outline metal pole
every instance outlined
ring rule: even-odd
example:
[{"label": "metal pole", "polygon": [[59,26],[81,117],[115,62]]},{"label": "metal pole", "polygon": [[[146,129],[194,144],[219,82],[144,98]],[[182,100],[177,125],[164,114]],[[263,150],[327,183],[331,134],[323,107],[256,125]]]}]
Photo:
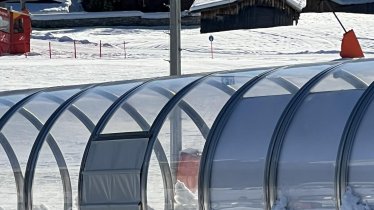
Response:
[{"label": "metal pole", "polygon": [[27,0],[20,0],[21,10],[22,11],[26,10],[26,3],[25,5],[26,1]]},{"label": "metal pole", "polygon": [[181,34],[180,36],[181,30],[181,9],[180,0],[170,0],[170,75],[181,75]]},{"label": "metal pole", "polygon": [[[181,75],[181,13],[181,4],[180,0],[170,0],[170,76],[176,76]],[[171,169],[173,177],[173,182],[176,183],[176,176],[179,159],[179,154],[182,149],[182,122],[181,111],[179,107],[175,107],[174,111],[170,114],[170,139]]]}]

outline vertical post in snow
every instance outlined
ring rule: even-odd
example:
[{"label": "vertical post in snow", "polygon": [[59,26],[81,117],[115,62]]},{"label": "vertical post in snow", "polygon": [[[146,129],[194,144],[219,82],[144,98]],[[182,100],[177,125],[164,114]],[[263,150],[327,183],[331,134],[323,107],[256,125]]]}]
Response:
[{"label": "vertical post in snow", "polygon": [[100,50],[99,55],[101,59],[102,57],[102,43],[100,39],[99,46],[99,52]]},{"label": "vertical post in snow", "polygon": [[213,55],[213,45],[211,41],[211,58],[213,59],[214,58]]},{"label": "vertical post in snow", "polygon": [[51,46],[51,42],[49,42],[49,56],[51,60],[52,55]]},{"label": "vertical post in snow", "polygon": [[21,11],[27,10],[26,9],[26,3],[25,5],[26,1],[27,0],[20,0]]},{"label": "vertical post in snow", "polygon": [[76,59],[77,57],[77,49],[76,40],[74,40],[74,55]]},{"label": "vertical post in snow", "polygon": [[24,47],[24,51],[26,59],[27,57],[26,43],[26,39],[24,39],[23,41]]},{"label": "vertical post in snow", "polygon": [[209,41],[211,42],[211,58],[213,59],[214,58],[213,55],[213,44],[214,38],[211,34],[209,37]]},{"label": "vertical post in snow", "polygon": [[124,40],[124,58],[127,59],[126,45],[126,42]]},{"label": "vertical post in snow", "polygon": [[[170,0],[170,76],[176,76],[181,75],[181,13],[181,4],[180,0]],[[176,183],[176,177],[179,159],[180,152],[182,149],[182,124],[181,109],[177,106],[176,106],[170,116],[170,138],[171,170],[173,178],[173,182]]]}]

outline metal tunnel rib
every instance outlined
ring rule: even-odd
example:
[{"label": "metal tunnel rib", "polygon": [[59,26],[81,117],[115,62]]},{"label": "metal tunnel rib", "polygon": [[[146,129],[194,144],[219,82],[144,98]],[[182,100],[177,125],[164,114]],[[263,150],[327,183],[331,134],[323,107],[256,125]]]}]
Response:
[{"label": "metal tunnel rib", "polygon": [[213,162],[214,154],[218,144],[218,139],[221,134],[226,123],[228,119],[238,103],[242,96],[252,87],[264,78],[280,68],[267,71],[253,78],[247,82],[240,88],[236,92],[226,103],[216,118],[213,124],[202,153],[200,167],[198,197],[199,195],[199,210],[211,210],[210,199],[210,191],[209,191],[211,176],[211,170]]},{"label": "metal tunnel rib", "polygon": [[[83,113],[80,109],[73,104],[70,106],[69,106],[68,110],[78,118],[85,126],[88,130],[88,131],[92,132],[95,126],[95,124],[91,121],[89,117]],[[46,98],[47,98],[59,104],[65,103],[63,102],[66,101],[54,95],[47,95]]]},{"label": "metal tunnel rib", "polygon": [[[35,170],[40,151],[42,147],[44,142],[47,138],[52,127],[61,114],[73,103],[78,99],[85,93],[90,89],[94,87],[93,85],[83,88],[83,89],[71,97],[58,107],[43,126],[41,130],[36,139],[31,151],[29,159],[27,163],[25,175],[25,186],[24,190],[25,194],[24,201],[25,199],[25,206],[27,210],[32,210],[32,189]],[[66,210],[70,207],[66,206],[71,204],[66,204],[65,206]]]},{"label": "metal tunnel rib", "polygon": [[[182,100],[181,100],[179,104],[178,104],[181,109],[191,118],[197,127],[200,131],[205,140],[206,139],[210,129],[208,125],[206,124],[204,120],[186,101]],[[169,99],[173,97],[176,94],[171,91],[161,87],[157,87],[153,90],[155,91]]]},{"label": "metal tunnel rib", "polygon": [[295,84],[288,80],[282,77],[269,77],[271,78],[267,78],[278,85],[282,87],[286,90],[292,94],[294,94],[298,92],[300,88]]},{"label": "metal tunnel rib", "polygon": [[19,164],[19,162],[15,153],[13,149],[4,135],[0,131],[0,143],[4,150],[10,162],[14,176],[15,181],[17,190],[17,209],[19,210],[23,210],[23,200],[21,195],[23,194],[23,186],[24,180],[21,168]]},{"label": "metal tunnel rib", "polygon": [[[8,158],[9,157],[13,155],[10,153],[14,153],[14,160],[10,160],[10,163],[14,163],[14,161],[18,162],[12,166],[12,169],[15,176],[15,180],[17,189],[17,192],[20,192],[17,197],[18,203],[17,209],[19,210],[23,210],[24,209],[23,202],[23,198],[22,198],[24,187],[24,180],[20,166],[17,158],[15,155],[14,150],[10,147],[9,149],[5,150],[7,153]],[[0,131],[3,129],[6,124],[15,113],[28,102],[38,95],[40,91],[33,93],[26,97],[21,100],[14,105],[1,117],[0,122]],[[10,145],[6,138],[2,138],[3,142],[2,146],[5,145]],[[10,105],[9,101],[5,103],[4,104]]]},{"label": "metal tunnel rib", "polygon": [[[68,169],[67,170],[67,165],[64,158],[62,153],[57,143],[51,134],[48,135],[46,140],[54,156],[59,169],[60,174],[63,185],[64,199],[64,208],[68,209],[72,207],[72,191],[71,182]],[[85,126],[91,133],[94,126],[93,122],[78,108],[74,104],[67,109],[74,114]],[[32,123],[39,132],[43,127],[43,123],[33,114],[25,108],[20,108],[19,113]],[[58,104],[62,104],[65,100],[53,95],[44,96]],[[2,99],[0,102],[5,105],[10,106],[14,105],[14,103],[8,100]],[[16,180],[21,180],[22,184],[19,183],[18,185],[22,185],[23,190],[23,181],[24,183],[22,172],[20,169],[21,173],[21,178],[16,178]],[[4,135],[3,141],[5,145],[9,143]],[[14,151],[10,151],[10,153],[14,153]],[[17,191],[21,190],[17,187]],[[19,166],[18,159],[17,161]],[[17,195],[21,195],[20,193]]]},{"label": "metal tunnel rib", "polygon": [[358,89],[366,89],[368,86],[368,84],[363,80],[357,76],[350,72],[343,69],[340,69],[342,70],[333,73],[333,77],[336,78],[340,78],[352,85],[354,87]]},{"label": "metal tunnel rib", "polygon": [[370,105],[374,99],[374,81],[362,95],[356,104],[345,126],[339,147],[336,163],[335,179],[336,187],[335,189],[337,204],[339,207],[341,205],[342,197],[346,189],[346,186],[348,182],[348,174],[349,162],[355,138],[362,121]]},{"label": "metal tunnel rib", "polygon": [[[172,182],[172,176],[168,162],[166,154],[160,142],[159,143],[158,139],[155,145],[154,151],[160,167],[162,174],[163,181],[165,186],[166,186],[170,185],[167,183]],[[136,122],[141,128],[143,130],[149,130],[150,126],[143,116],[137,111],[134,107],[127,103],[124,103],[121,108],[129,114]],[[96,92],[96,93],[103,96],[108,99],[114,101],[118,98],[114,95],[105,91],[101,90],[100,90]],[[168,194],[168,190],[171,190],[166,188],[164,189],[165,197],[165,204],[167,204]],[[169,193],[173,194],[175,193],[171,192]],[[166,205],[165,208],[167,208]]]},{"label": "metal tunnel rib", "polygon": [[[164,122],[169,114],[172,110],[177,104],[177,103],[181,101],[184,96],[188,93],[195,87],[205,80],[207,78],[213,74],[208,74],[195,80],[187,85],[183,88],[169,100],[159,113],[153,123],[149,131],[151,135],[145,154],[141,171],[142,176],[140,181],[141,188],[142,208],[147,210],[147,184],[148,172],[149,164],[153,148],[157,141],[157,137],[162,127]],[[173,186],[167,186],[167,189],[173,189]],[[170,199],[171,200],[175,199],[172,196]],[[171,196],[173,195],[168,195]]]},{"label": "metal tunnel rib", "polygon": [[225,86],[222,82],[214,81],[216,80],[211,80],[206,83],[218,89],[223,91],[224,92],[228,95],[233,95],[236,91],[233,87],[226,85]]},{"label": "metal tunnel rib", "polygon": [[[72,203],[72,199],[70,195],[72,191],[71,187],[71,183],[69,173],[67,169],[67,165],[61,151],[52,135],[49,134],[47,138],[47,142],[54,156],[58,166],[62,181],[63,185],[64,197],[64,203],[68,205]],[[21,187],[17,187],[18,194],[18,200],[21,201],[17,204],[22,207],[18,207],[23,209],[23,204],[22,206],[23,199],[19,197],[23,194],[23,188],[24,180],[21,168],[20,167],[19,162],[13,150],[6,137],[1,133],[1,142],[7,154],[12,166],[15,175],[16,183]],[[21,108],[18,112],[24,117],[39,131],[40,131],[44,124],[33,114],[25,108]],[[7,105],[11,105],[12,103],[11,101],[7,101]]]},{"label": "metal tunnel rib", "polygon": [[82,159],[79,175],[78,188],[79,203],[83,202],[82,201],[83,195],[82,196],[83,188],[83,174],[85,167],[88,155],[89,150],[93,140],[96,138],[105,127],[106,124],[115,111],[121,106],[122,102],[129,98],[131,96],[139,89],[153,80],[149,80],[139,84],[132,88],[115,100],[115,101],[106,111],[102,116],[96,125],[86,145]]},{"label": "metal tunnel rib", "polygon": [[286,107],[281,116],[274,130],[272,138],[269,147],[266,162],[266,166],[264,176],[264,186],[266,186],[265,193],[266,206],[266,210],[270,210],[272,207],[276,199],[277,183],[276,183],[278,164],[279,159],[281,150],[285,136],[291,123],[292,119],[296,112],[308,95],[311,90],[315,85],[329,74],[339,67],[343,65],[349,61],[344,61],[330,67],[322,71],[315,76],[306,83],[293,97]]}]

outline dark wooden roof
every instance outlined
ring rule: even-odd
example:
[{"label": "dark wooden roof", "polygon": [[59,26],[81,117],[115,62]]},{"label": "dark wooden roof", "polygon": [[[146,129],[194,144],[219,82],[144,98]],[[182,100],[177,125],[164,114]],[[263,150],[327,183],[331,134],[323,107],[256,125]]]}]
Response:
[{"label": "dark wooden roof", "polygon": [[201,11],[201,27],[200,32],[203,33],[242,29],[247,29],[262,28],[291,25],[299,19],[299,12],[287,4],[282,0],[238,0],[237,2],[226,5],[222,5],[219,7],[214,8],[210,10],[205,10]]}]

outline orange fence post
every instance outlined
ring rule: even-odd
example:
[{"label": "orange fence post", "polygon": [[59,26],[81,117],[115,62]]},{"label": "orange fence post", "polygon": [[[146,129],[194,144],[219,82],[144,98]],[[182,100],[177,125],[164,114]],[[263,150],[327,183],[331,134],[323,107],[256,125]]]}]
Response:
[{"label": "orange fence post", "polygon": [[51,60],[52,55],[51,46],[51,42],[49,42],[49,56]]},{"label": "orange fence post", "polygon": [[99,47],[100,51],[100,59],[102,56],[102,44],[101,39],[99,45],[101,46]]},{"label": "orange fence post", "polygon": [[124,40],[124,56],[125,60],[127,57],[126,46],[126,42]]},{"label": "orange fence post", "polygon": [[76,49],[76,41],[74,39],[74,58],[77,58]]}]

